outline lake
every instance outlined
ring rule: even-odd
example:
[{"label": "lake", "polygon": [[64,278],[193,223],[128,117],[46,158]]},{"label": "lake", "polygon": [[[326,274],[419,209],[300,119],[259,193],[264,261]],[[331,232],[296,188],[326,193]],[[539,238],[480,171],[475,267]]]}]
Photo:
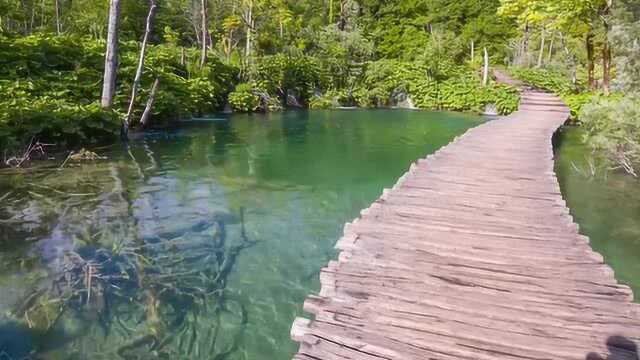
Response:
[{"label": "lake", "polygon": [[347,110],[343,111],[294,111],[262,115],[234,115],[230,118],[198,119],[176,130],[152,132],[131,142],[129,150],[120,145],[96,150],[108,159],[85,164],[45,164],[23,171],[2,170],[0,178],[0,350],[16,359],[33,354],[46,359],[177,359],[289,359],[298,347],[288,336],[293,319],[301,313],[305,295],[319,290],[318,270],[336,255],[332,247],[341,234],[344,223],[354,218],[410,167],[410,162],[434,152],[467,130],[485,121],[480,117],[456,113],[391,110]]},{"label": "lake", "polygon": [[[290,324],[301,312],[305,296],[319,290],[318,270],[336,256],[333,246],[342,233],[342,226],[375,200],[384,188],[392,186],[414,160],[426,156],[487,119],[465,114],[395,110],[347,110],[273,113],[268,115],[234,115],[229,118],[197,119],[176,130],[150,132],[132,141],[129,148],[117,145],[97,150],[108,159],[80,164],[43,163],[29,170],[0,170],[0,359],[34,357],[46,359],[290,359],[298,346],[289,339]],[[556,171],[565,197],[583,233],[591,237],[593,247],[605,256],[620,281],[630,284],[638,295],[640,291],[640,183],[627,175],[603,170],[581,142],[581,130],[568,127],[559,134],[556,143]]]}]

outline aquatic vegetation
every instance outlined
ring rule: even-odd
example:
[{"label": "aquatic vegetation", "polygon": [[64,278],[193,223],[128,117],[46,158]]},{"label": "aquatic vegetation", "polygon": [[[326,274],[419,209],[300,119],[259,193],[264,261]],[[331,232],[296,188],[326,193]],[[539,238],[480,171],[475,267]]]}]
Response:
[{"label": "aquatic vegetation", "polygon": [[[217,348],[218,329],[214,329],[210,321],[230,312],[239,318],[240,324],[246,321],[244,305],[238,302],[225,290],[227,278],[240,252],[256,243],[247,238],[244,230],[243,211],[241,210],[241,240],[235,244],[228,243],[224,220],[218,218],[213,221],[209,236],[202,236],[197,242],[189,238],[190,234],[164,239],[158,237],[157,242],[142,242],[135,245],[117,241],[111,248],[99,247],[90,244],[65,252],[60,266],[44,283],[27,294],[12,311],[12,317],[25,323],[28,328],[46,332],[84,318],[97,318],[104,333],[120,333],[124,338],[114,353],[125,359],[132,359],[150,353],[155,358],[172,358],[186,354],[213,354],[221,358],[235,346],[232,342],[229,348]],[[206,317],[209,331],[202,331],[199,320]],[[206,334],[207,338],[198,339]]]}]

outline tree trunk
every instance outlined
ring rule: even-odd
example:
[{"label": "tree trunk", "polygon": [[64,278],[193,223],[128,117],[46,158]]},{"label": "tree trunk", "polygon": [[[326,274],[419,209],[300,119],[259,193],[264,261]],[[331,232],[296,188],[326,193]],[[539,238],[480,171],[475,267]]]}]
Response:
[{"label": "tree trunk", "polygon": [[185,48],[181,46],[180,63],[181,66],[185,66],[186,61],[185,54]]},{"label": "tree trunk", "polygon": [[156,78],[152,86],[149,97],[146,104],[145,108],[140,120],[140,123],[143,128],[148,126],[149,121],[156,95],[159,85],[160,79]]},{"label": "tree trunk", "polygon": [[602,54],[603,60],[602,58],[603,64],[603,88],[604,94],[608,96],[610,92],[611,72],[611,48],[608,40],[605,40],[603,45]]},{"label": "tree trunk", "polygon": [[334,4],[333,0],[329,0],[329,24],[333,24],[334,12],[333,7],[334,7],[333,3]]},{"label": "tree trunk", "polygon": [[549,48],[548,61],[546,62],[551,63],[552,59],[552,55],[554,46],[555,37],[555,33],[553,33],[550,41]]},{"label": "tree trunk", "polygon": [[605,95],[608,96],[610,92],[611,72],[611,58],[612,58],[610,42],[608,37],[610,29],[610,25],[608,17],[610,15],[610,11],[612,4],[613,0],[607,0],[607,2],[602,15],[604,31],[604,39],[602,51],[603,82],[603,90]]},{"label": "tree trunk", "polygon": [[201,36],[202,42],[200,62],[200,68],[203,69],[207,61],[208,41],[209,37],[208,38],[207,19],[207,0],[201,0]]},{"label": "tree trunk", "polygon": [[115,92],[118,62],[118,39],[120,7],[120,0],[111,0],[110,3],[108,25],[108,31],[105,58],[105,66],[103,80],[103,86],[101,104],[103,108],[108,109],[113,105],[113,100]]},{"label": "tree trunk", "polygon": [[252,35],[254,25],[253,16],[253,0],[248,0],[248,7],[245,11],[246,33],[245,54],[246,68],[248,69],[251,63],[252,49]]},{"label": "tree trunk", "polygon": [[484,49],[484,61],[483,80],[482,84],[485,88],[488,84],[489,70],[489,56],[486,47]]},{"label": "tree trunk", "polygon": [[590,89],[594,90],[596,87],[595,78],[594,49],[594,45],[593,43],[594,39],[594,35],[590,30],[586,36],[586,43],[585,41],[587,57],[587,62],[588,82]]},{"label": "tree trunk", "polygon": [[127,113],[122,125],[122,135],[126,138],[130,124],[131,119],[136,100],[137,94],[143,71],[146,51],[146,49],[151,30],[153,18],[157,7],[155,0],[151,0],[150,8],[147,17],[145,31],[142,43],[136,72],[133,84],[132,85],[132,92]]},{"label": "tree trunk", "polygon": [[575,89],[577,82],[577,63],[575,58],[571,53],[568,47],[563,34],[559,32],[559,34],[561,45],[564,50],[565,54],[571,65],[572,83]]},{"label": "tree trunk", "polygon": [[46,21],[45,13],[46,15],[46,5],[45,0],[42,0],[41,3],[41,23],[40,25],[43,29]]},{"label": "tree trunk", "polygon": [[529,37],[530,35],[529,30],[529,23],[527,22],[526,21],[525,25],[523,38],[519,62],[520,66],[523,66],[528,67],[529,65],[528,57]]},{"label": "tree trunk", "polygon": [[470,55],[471,61],[472,63],[475,59],[475,45],[473,39],[471,42],[471,53]]},{"label": "tree trunk", "polygon": [[32,3],[31,8],[31,17],[29,29],[29,34],[32,34],[35,25],[36,11],[36,4],[34,3]]},{"label": "tree trunk", "polygon": [[541,32],[541,41],[537,65],[538,68],[542,67],[544,51],[545,47],[545,34],[546,36],[544,29]]},{"label": "tree trunk", "polygon": [[61,31],[60,12],[60,0],[55,0],[55,13],[56,25],[56,29],[57,35],[61,35],[62,29]]}]

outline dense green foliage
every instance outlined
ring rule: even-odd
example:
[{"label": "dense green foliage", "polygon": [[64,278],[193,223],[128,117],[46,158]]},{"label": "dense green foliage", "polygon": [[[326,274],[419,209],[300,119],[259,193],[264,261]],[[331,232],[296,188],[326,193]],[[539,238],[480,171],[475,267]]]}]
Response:
[{"label": "dense green foliage", "polygon": [[571,116],[572,120],[577,121],[580,113],[583,106],[591,101],[598,93],[585,90],[584,86],[579,84],[572,84],[567,75],[555,70],[539,69],[512,68],[511,72],[513,76],[534,87],[558,94],[571,110]]},{"label": "dense green foliage", "polygon": [[637,171],[640,160],[640,97],[628,97],[626,98],[602,98],[584,106],[580,118],[587,132],[587,140],[595,150],[602,152],[607,155],[614,165],[636,176],[640,175]]},{"label": "dense green foliage", "polygon": [[506,114],[516,110],[519,99],[518,92],[514,89],[503,85],[493,84],[487,87],[482,87],[480,78],[470,67],[453,65],[439,70],[439,74],[436,78],[428,65],[421,62],[407,62],[396,60],[379,60],[363,64],[363,74],[351,92],[345,91],[328,92],[323,99],[317,99],[314,103],[314,107],[328,107],[334,104],[344,106],[377,107],[395,106],[406,97],[410,98],[414,106],[423,109],[438,109],[445,110],[483,112],[487,104],[495,104],[499,113]]},{"label": "dense green foliage", "polygon": [[[159,86],[152,108],[153,124],[219,111],[227,105],[236,112],[275,111],[293,107],[327,108],[345,106],[369,107],[414,106],[418,108],[481,112],[493,104],[500,115],[515,111],[520,98],[516,90],[490,81],[487,86],[481,86],[482,55],[486,48],[492,66],[507,65],[513,75],[534,86],[558,93],[571,108],[573,120],[593,124],[597,107],[584,105],[601,101],[605,109],[624,92],[637,93],[640,88],[640,69],[638,45],[640,5],[633,1],[581,0],[334,0],[330,1],[290,0],[157,0],[142,77],[131,117],[134,127],[140,117],[157,78]],[[117,134],[129,104],[149,6],[147,1],[121,0],[119,39],[120,46],[115,99],[110,111],[100,108],[109,0],[61,0],[42,2],[35,0],[0,0],[0,91],[7,95],[0,100],[0,145],[4,148],[19,145],[34,137],[64,145],[108,140]],[[596,139],[618,125],[607,126],[593,125],[588,132]],[[618,102],[621,114],[629,114],[628,105]],[[593,148],[604,149],[599,140]]]},{"label": "dense green foliage", "polygon": [[[122,80],[120,89],[117,93],[115,111],[102,110],[99,101],[104,63],[103,42],[80,36],[59,36],[40,34],[16,38],[0,37],[0,91],[5,95],[0,103],[0,144],[4,147],[18,144],[36,135],[45,140],[68,145],[112,139],[119,131],[121,112],[126,107],[137,60],[137,46],[135,42],[121,44],[122,53],[119,74]],[[225,96],[233,86],[236,70],[218,61],[211,61],[203,71],[189,64],[181,65],[176,51],[170,45],[150,47],[147,61],[148,71],[142,80],[143,89],[148,89],[154,78],[159,77],[162,86],[156,98],[154,113],[157,121],[168,120],[221,109],[225,102]],[[197,54],[192,51],[185,56],[189,59],[197,59]],[[142,109],[142,105],[135,110],[138,117]]]}]

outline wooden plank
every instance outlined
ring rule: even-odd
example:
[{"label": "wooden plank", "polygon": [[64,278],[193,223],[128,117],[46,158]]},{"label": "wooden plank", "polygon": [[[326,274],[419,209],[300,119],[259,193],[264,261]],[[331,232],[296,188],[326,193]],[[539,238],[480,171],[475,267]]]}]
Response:
[{"label": "wooden plank", "polygon": [[522,95],[521,110],[507,117],[492,121],[470,130],[443,149],[413,164],[391,189],[385,189],[379,199],[361,213],[361,217],[344,226],[344,234],[336,244],[340,256],[320,271],[321,296],[308,296],[303,309],[316,317],[314,321],[296,318],[290,336],[301,344],[295,359],[355,359],[359,360],[404,359],[568,359],[583,360],[591,352],[605,359],[612,350],[623,351],[606,342],[619,335],[636,344],[640,343],[640,305],[632,302],[633,294],[628,287],[617,282],[611,269],[589,245],[589,239],[581,234],[563,200],[553,168],[552,135],[568,116],[568,110],[555,95],[525,89]]}]

